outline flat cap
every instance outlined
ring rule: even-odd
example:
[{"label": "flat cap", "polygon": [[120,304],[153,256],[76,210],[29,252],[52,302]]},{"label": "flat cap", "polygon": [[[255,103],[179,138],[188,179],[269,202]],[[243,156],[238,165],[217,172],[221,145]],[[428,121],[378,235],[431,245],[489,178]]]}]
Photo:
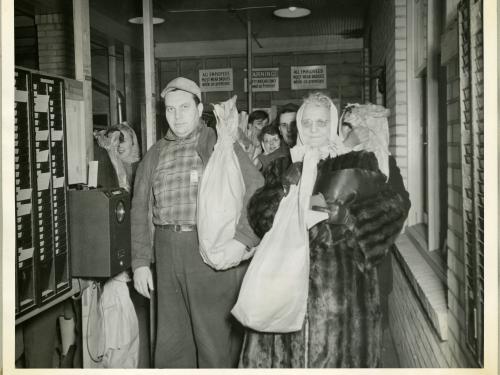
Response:
[{"label": "flat cap", "polygon": [[183,77],[177,77],[169,82],[166,86],[161,93],[161,97],[164,98],[168,92],[179,90],[185,91],[196,95],[201,102],[201,91],[198,85],[193,81]]}]

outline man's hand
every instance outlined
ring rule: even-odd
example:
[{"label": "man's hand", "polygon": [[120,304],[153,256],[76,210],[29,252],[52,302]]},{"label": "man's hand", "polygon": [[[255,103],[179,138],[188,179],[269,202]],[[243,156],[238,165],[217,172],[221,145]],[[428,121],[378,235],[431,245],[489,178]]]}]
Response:
[{"label": "man's hand", "polygon": [[352,130],[343,142],[345,146],[351,148],[351,149],[358,145],[363,145],[363,149],[367,150],[366,149],[366,146],[369,140],[369,131],[367,128],[363,127],[356,127],[352,129]]},{"label": "man's hand", "polygon": [[147,298],[150,298],[149,290],[154,290],[152,274],[150,268],[147,266],[142,266],[135,269],[133,277],[134,281],[134,286],[138,293],[142,295]]},{"label": "man's hand", "polygon": [[216,270],[224,270],[233,267],[237,266],[241,261],[248,258],[247,254],[246,245],[245,245],[237,240],[232,239],[214,249],[214,253],[219,253],[222,255],[222,259],[216,266]]}]

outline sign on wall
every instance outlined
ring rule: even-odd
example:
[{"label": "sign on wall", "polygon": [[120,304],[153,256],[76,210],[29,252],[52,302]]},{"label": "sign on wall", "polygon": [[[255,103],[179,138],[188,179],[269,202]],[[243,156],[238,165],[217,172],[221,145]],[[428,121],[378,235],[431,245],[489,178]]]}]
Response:
[{"label": "sign on wall", "polygon": [[199,85],[202,92],[225,91],[233,91],[233,72],[232,68],[224,68],[222,69],[204,69],[199,71]]},{"label": "sign on wall", "polygon": [[292,90],[311,89],[326,89],[327,85],[326,78],[326,65],[319,65],[315,66],[291,66],[291,86]]},{"label": "sign on wall", "polygon": [[[252,91],[254,92],[275,91],[279,91],[279,68],[256,68],[252,70]],[[244,82],[244,91],[247,92],[247,80],[245,77]]]}]

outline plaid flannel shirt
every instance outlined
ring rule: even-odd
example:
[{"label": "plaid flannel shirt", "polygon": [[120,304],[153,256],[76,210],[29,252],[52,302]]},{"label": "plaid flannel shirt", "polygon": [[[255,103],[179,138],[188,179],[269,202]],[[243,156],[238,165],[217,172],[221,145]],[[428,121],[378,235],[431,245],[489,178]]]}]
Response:
[{"label": "plaid flannel shirt", "polygon": [[197,145],[200,134],[200,126],[191,135],[183,139],[178,138],[169,130],[165,138],[170,144],[160,152],[158,165],[156,169],[153,184],[154,205],[153,206],[153,223],[157,225],[174,224],[196,224],[197,197],[199,181],[203,172],[203,163],[197,152]]}]

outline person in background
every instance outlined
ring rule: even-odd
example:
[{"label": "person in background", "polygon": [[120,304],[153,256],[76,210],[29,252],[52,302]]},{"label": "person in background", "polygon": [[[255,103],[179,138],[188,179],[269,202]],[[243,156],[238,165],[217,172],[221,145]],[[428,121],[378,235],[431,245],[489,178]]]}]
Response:
[{"label": "person in background", "polygon": [[259,135],[264,127],[269,124],[269,117],[266,111],[260,110],[256,110],[251,113],[248,117],[247,133],[246,136],[248,139],[248,143],[245,148],[245,150],[252,161],[254,161],[261,152],[262,154],[262,150],[259,138]]},{"label": "person in background", "polygon": [[280,134],[277,128],[273,124],[269,124],[264,127],[261,132],[259,136],[260,141],[263,151],[260,155],[257,156],[256,161],[257,168],[262,171],[274,160],[281,157],[285,157],[289,156],[289,151],[288,146],[284,143],[280,137]]},{"label": "person in background", "polygon": [[[203,262],[199,249],[196,223],[198,187],[205,167],[212,153],[216,140],[216,133],[200,119],[203,109],[200,89],[196,83],[180,76],[169,82],[161,94],[165,104],[165,113],[169,126],[166,136],[154,144],[146,154],[139,165],[135,180],[131,214],[132,262],[134,285],[137,292],[150,299],[150,291],[155,290],[157,298],[157,317],[154,368],[221,368],[234,367],[237,363],[242,341],[242,331],[229,313],[236,301],[246,265],[242,264],[224,271],[216,271]],[[233,239],[227,242],[223,251],[243,254],[260,242],[247,222],[246,208],[249,197],[263,184],[263,178],[236,141],[234,149],[240,165],[245,185],[245,193],[242,204],[243,209]],[[154,283],[150,265],[155,262],[156,276]]]},{"label": "person in background", "polygon": [[[357,132],[340,137],[339,132],[337,111],[331,99],[322,93],[311,93],[297,113],[298,138],[296,146],[290,150],[293,161],[286,163],[277,158],[268,168],[273,172],[266,175],[265,185],[254,194],[248,205],[249,221],[256,234],[261,237],[271,229],[276,212],[290,185],[300,183],[306,153],[317,166],[317,176],[311,201],[312,209],[328,213],[328,218],[309,229],[310,267],[308,286],[307,310],[304,325],[300,331],[287,333],[265,333],[248,330],[240,360],[240,367],[284,368],[293,367],[324,368],[349,367],[380,367],[381,341],[381,317],[378,284],[377,266],[382,261],[401,230],[408,213],[409,203],[387,182],[386,175],[380,172],[378,159],[374,153],[363,150],[355,151],[348,144],[356,144],[353,139]],[[379,138],[373,138],[372,147]]]},{"label": "person in background", "polygon": [[297,137],[296,115],[299,107],[292,103],[288,103],[280,110],[277,116],[275,121],[278,127],[279,127],[279,131],[285,143],[291,148],[295,146]]},{"label": "person in background", "polygon": [[98,145],[106,150],[115,170],[118,181],[118,185],[130,192],[133,186],[133,180],[138,161],[140,160],[140,150],[135,131],[125,122],[112,126],[105,130],[102,130],[94,133],[94,137],[96,138]]}]

